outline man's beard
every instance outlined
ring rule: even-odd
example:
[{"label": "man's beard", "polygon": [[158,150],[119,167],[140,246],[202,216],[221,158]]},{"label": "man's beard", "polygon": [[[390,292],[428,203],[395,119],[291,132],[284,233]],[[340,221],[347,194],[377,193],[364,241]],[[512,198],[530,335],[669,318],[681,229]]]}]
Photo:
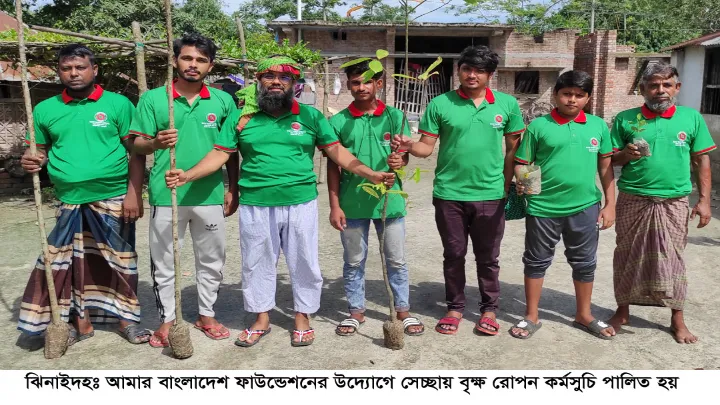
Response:
[{"label": "man's beard", "polygon": [[257,103],[261,110],[272,113],[280,111],[284,109],[290,109],[292,106],[294,92],[292,87],[287,91],[282,93],[274,92],[270,92],[269,89],[261,85],[258,91],[257,98]]},{"label": "man's beard", "polygon": [[676,102],[676,98],[671,96],[668,100],[661,102],[652,100],[652,99],[645,98],[645,102],[648,108],[653,111],[658,112],[663,112],[667,110],[673,106]]}]

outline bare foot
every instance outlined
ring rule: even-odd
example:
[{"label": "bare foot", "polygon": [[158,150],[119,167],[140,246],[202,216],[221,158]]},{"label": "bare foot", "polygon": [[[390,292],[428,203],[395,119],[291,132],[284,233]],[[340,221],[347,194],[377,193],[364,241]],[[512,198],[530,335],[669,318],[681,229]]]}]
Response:
[{"label": "bare foot", "polygon": [[671,329],[675,339],[677,343],[684,344],[692,344],[697,342],[698,338],[691,333],[685,324],[682,311],[673,310],[671,321]]},{"label": "bare foot", "polygon": [[[267,313],[258,313],[256,320],[248,329],[252,331],[259,330],[266,330],[270,327],[269,314]],[[237,339],[248,343],[252,343],[256,341],[263,336],[259,334],[251,334],[249,337],[245,330],[243,330],[240,334]]]},{"label": "bare foot", "polygon": [[[462,319],[463,314],[461,312],[455,311],[448,311],[445,316],[446,317],[452,317]],[[444,324],[440,326],[441,329],[449,331],[453,331],[457,330],[457,326]]]},{"label": "bare foot", "polygon": [[82,319],[76,314],[73,318],[73,325],[77,331],[79,335],[85,335],[91,333],[94,329],[92,324],[90,320],[90,315],[88,310],[84,310],[84,318]]},{"label": "bare foot", "polygon": [[[338,326],[338,329],[340,333],[345,334],[353,333],[355,330],[355,328],[350,326]],[[364,322],[365,318],[363,313],[351,313],[350,317],[356,320],[360,323]]]},{"label": "bare foot", "polygon": [[611,325],[616,332],[620,331],[622,326],[629,324],[629,306],[619,306],[616,311],[614,315],[609,319],[607,323]]}]

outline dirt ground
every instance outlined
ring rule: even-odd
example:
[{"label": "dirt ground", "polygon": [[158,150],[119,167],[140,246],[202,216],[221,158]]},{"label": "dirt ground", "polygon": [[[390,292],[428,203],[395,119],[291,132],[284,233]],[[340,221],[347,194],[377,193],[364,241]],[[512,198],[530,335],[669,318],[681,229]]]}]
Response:
[{"label": "dirt ground", "polygon": [[[239,332],[252,323],[253,316],[243,311],[237,214],[227,219],[228,250],[225,277],[216,306],[217,318],[232,330],[232,338],[214,342],[195,329],[191,333],[196,354],[182,362],[171,357],[169,349],[160,350],[146,345],[133,346],[121,339],[110,326],[98,326],[95,337],[72,346],[60,360],[48,361],[42,356],[42,338],[26,338],[16,330],[19,304],[29,272],[40,250],[32,200],[17,198],[0,202],[0,354],[0,369],[257,369],[265,370],[332,369],[664,369],[720,369],[720,316],[720,276],[720,201],[713,201],[715,217],[709,226],[698,231],[692,223],[686,255],[690,291],[686,309],[686,323],[701,338],[696,345],[677,345],[668,331],[670,311],[662,308],[632,307],[631,325],[612,341],[603,341],[572,327],[575,305],[570,269],[559,244],[553,266],[548,270],[541,305],[542,328],[529,340],[513,339],[507,330],[524,315],[523,275],[521,257],[524,245],[524,220],[508,222],[501,250],[501,290],[499,319],[503,333],[491,338],[474,335],[472,324],[478,320],[479,294],[472,253],[467,256],[467,294],[469,306],[456,336],[439,335],[433,326],[445,313],[441,242],[435,224],[431,196],[435,159],[412,160],[410,166],[429,170],[418,184],[406,184],[410,197],[407,220],[407,259],[411,277],[410,310],[426,324],[427,333],[418,337],[405,337],[405,349],[394,352],[383,347],[382,323],[387,319],[386,294],[377,251],[378,244],[373,231],[370,244],[366,288],[368,320],[354,337],[337,337],[334,328],[347,314],[342,275],[342,249],[338,233],[329,225],[326,184],[320,184],[320,263],[325,280],[321,308],[311,321],[318,337],[310,347],[291,348],[289,335],[293,327],[292,298],[287,269],[281,257],[278,273],[277,307],[271,312],[272,332],[253,348],[239,348],[232,343]],[[611,317],[615,307],[612,284],[612,258],[615,237],[614,228],[601,233],[593,303],[594,316],[603,320]],[[143,309],[143,326],[153,329],[159,324],[148,263],[148,217],[139,221],[137,235],[140,274],[139,295]],[[191,323],[197,316],[197,295],[192,254],[188,239],[183,254],[183,313]]]}]

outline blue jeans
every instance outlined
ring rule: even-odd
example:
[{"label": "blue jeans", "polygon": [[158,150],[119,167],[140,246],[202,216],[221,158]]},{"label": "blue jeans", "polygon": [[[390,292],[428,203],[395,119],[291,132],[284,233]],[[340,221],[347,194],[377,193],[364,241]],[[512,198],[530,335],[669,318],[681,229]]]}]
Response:
[{"label": "blue jeans", "polygon": [[[344,249],[344,262],[343,273],[346,295],[349,305],[349,310],[351,314],[365,313],[365,266],[368,250],[368,239],[370,219],[346,219],[347,228],[341,233],[341,239]],[[403,217],[386,219],[385,256],[388,273],[389,283],[394,295],[394,305],[397,312],[409,312],[409,286],[408,271],[405,259],[405,222]],[[379,239],[382,232],[382,221],[378,219],[373,219],[375,227]],[[380,268],[377,274],[382,274]]]}]

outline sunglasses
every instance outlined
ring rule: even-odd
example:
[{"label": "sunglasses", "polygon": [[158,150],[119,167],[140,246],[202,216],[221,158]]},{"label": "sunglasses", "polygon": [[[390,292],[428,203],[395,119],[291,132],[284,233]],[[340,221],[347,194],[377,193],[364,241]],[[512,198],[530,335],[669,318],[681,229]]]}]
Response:
[{"label": "sunglasses", "polygon": [[282,83],[284,84],[288,84],[293,81],[293,76],[288,74],[282,74],[276,75],[272,73],[265,73],[260,76],[261,80],[269,82],[271,82],[277,79]]}]

